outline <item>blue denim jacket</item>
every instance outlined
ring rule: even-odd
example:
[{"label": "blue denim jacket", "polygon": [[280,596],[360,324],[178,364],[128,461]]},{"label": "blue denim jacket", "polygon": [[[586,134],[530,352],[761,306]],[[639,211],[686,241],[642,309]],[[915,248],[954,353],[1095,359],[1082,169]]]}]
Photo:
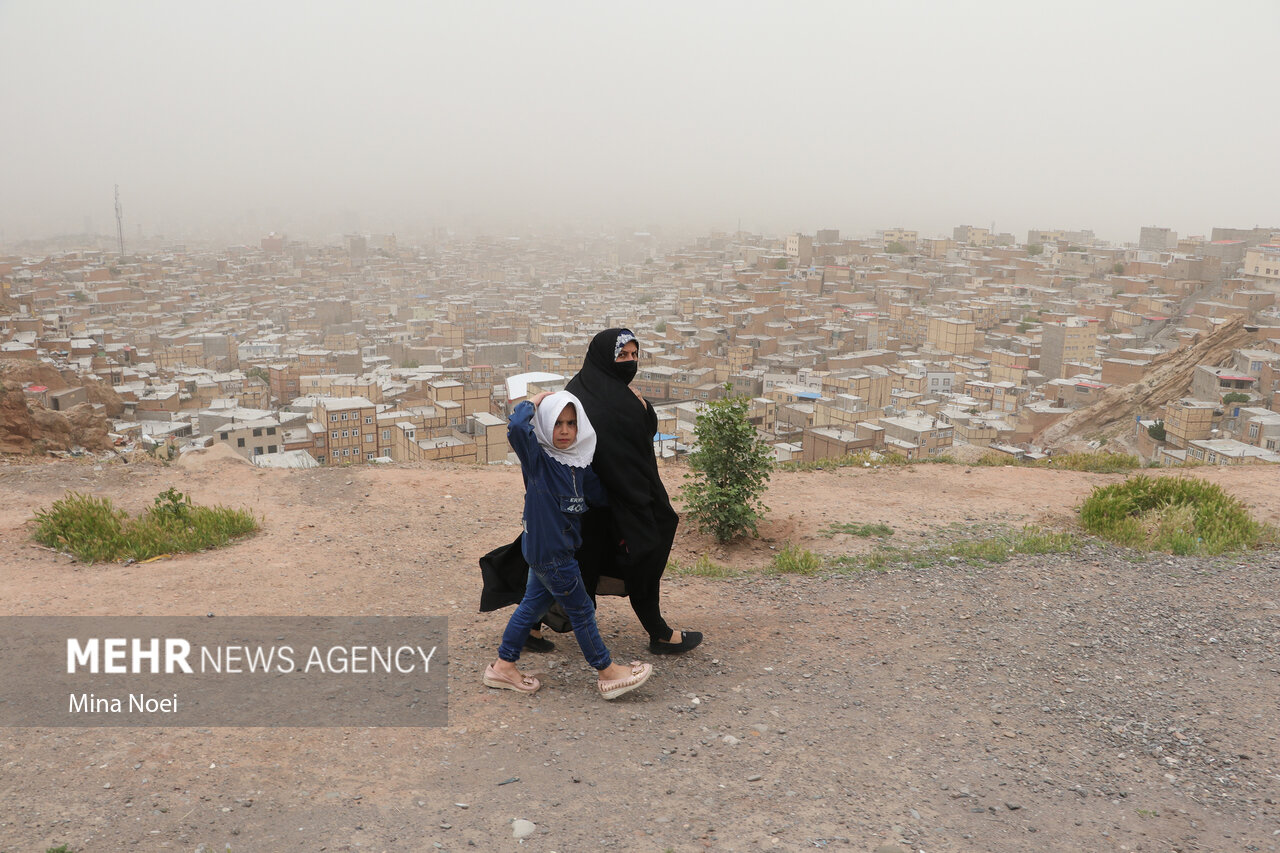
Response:
[{"label": "blue denim jacket", "polygon": [[590,468],[574,468],[555,460],[540,447],[534,432],[532,420],[535,409],[531,402],[523,401],[516,407],[508,424],[508,441],[521,463],[525,489],[522,554],[531,566],[562,565],[570,561],[581,544],[581,518],[589,506],[607,505],[607,498],[598,478]]}]

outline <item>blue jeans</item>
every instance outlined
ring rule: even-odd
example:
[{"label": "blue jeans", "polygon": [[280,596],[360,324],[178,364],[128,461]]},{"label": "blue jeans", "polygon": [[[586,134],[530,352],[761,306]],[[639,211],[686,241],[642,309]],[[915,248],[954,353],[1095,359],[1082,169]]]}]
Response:
[{"label": "blue jeans", "polygon": [[504,632],[498,654],[500,659],[511,662],[518,661],[521,650],[532,629],[536,628],[554,601],[559,603],[570,620],[575,635],[586,660],[595,670],[603,670],[611,664],[611,656],[599,633],[595,616],[595,608],[586,591],[577,562],[571,559],[566,564],[558,565],[530,566],[524,597],[512,615]]}]

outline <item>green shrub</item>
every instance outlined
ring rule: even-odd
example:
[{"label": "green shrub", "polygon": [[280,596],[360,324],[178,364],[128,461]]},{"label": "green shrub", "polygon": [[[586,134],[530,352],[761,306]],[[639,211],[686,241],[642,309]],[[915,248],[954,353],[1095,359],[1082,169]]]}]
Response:
[{"label": "green shrub", "polygon": [[70,553],[83,562],[96,562],[116,559],[125,547],[124,525],[128,515],[122,510],[116,509],[108,498],[99,498],[72,492],[62,499],[54,502],[48,511],[40,510],[35,514],[36,528],[34,539],[45,546]]},{"label": "green shrub", "polygon": [[823,562],[820,556],[811,551],[799,547],[791,543],[787,543],[784,547],[775,557],[772,564],[772,570],[777,573],[810,575],[818,573],[823,568]]},{"label": "green shrub", "polygon": [[45,546],[69,553],[82,562],[101,562],[129,558],[139,561],[166,554],[193,552],[226,545],[234,539],[257,531],[260,523],[247,511],[218,506],[211,507],[193,506],[188,496],[171,488],[157,497],[153,506],[137,518],[130,519],[125,511],[115,508],[109,498],[98,498],[73,492],[53,503],[49,510],[36,511],[34,539]]},{"label": "green shrub", "polygon": [[259,524],[248,511],[216,506],[212,507],[193,507],[186,521],[151,513],[134,520],[127,527],[128,546],[124,552],[126,556],[139,560],[170,553],[186,553],[224,546],[236,538],[255,532]]},{"label": "green shrub", "polygon": [[191,498],[171,487],[155,497],[153,507],[148,510],[151,516],[161,523],[184,523],[191,517]]},{"label": "green shrub", "polygon": [[[695,430],[699,447],[688,456],[690,470],[682,490],[687,513],[698,529],[712,534],[723,544],[746,534],[756,534],[758,521],[768,509],[760,499],[766,488],[772,466],[771,451],[747,418],[748,397],[727,395],[707,404],[698,415]],[[732,386],[725,385],[726,393]]]},{"label": "green shrub", "polygon": [[1274,531],[1252,519],[1244,505],[1214,484],[1191,477],[1152,477],[1137,475],[1124,482],[1094,489],[1080,508],[1081,523],[1086,531],[1126,547],[1164,551],[1178,555],[1217,554],[1254,547],[1274,538]]}]

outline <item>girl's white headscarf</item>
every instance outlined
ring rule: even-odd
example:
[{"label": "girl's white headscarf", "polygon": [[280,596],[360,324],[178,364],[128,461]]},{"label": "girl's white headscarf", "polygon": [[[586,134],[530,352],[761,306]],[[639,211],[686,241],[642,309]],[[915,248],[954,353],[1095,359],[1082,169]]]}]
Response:
[{"label": "girl's white headscarf", "polygon": [[[584,468],[591,464],[596,446],[596,434],[579,399],[568,391],[559,391],[544,398],[536,408],[533,419],[533,428],[539,444],[551,457],[568,466]],[[576,440],[566,450],[555,447],[552,436],[556,420],[568,404],[574,405],[578,430]]]}]

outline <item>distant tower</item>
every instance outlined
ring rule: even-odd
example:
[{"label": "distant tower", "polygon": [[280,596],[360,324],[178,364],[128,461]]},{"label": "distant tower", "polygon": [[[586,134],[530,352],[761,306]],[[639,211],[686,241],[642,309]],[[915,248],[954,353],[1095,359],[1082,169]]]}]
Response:
[{"label": "distant tower", "polygon": [[122,259],[124,255],[123,231],[122,222],[122,208],[120,202],[118,185],[115,185],[115,214],[116,216],[119,252]]}]

